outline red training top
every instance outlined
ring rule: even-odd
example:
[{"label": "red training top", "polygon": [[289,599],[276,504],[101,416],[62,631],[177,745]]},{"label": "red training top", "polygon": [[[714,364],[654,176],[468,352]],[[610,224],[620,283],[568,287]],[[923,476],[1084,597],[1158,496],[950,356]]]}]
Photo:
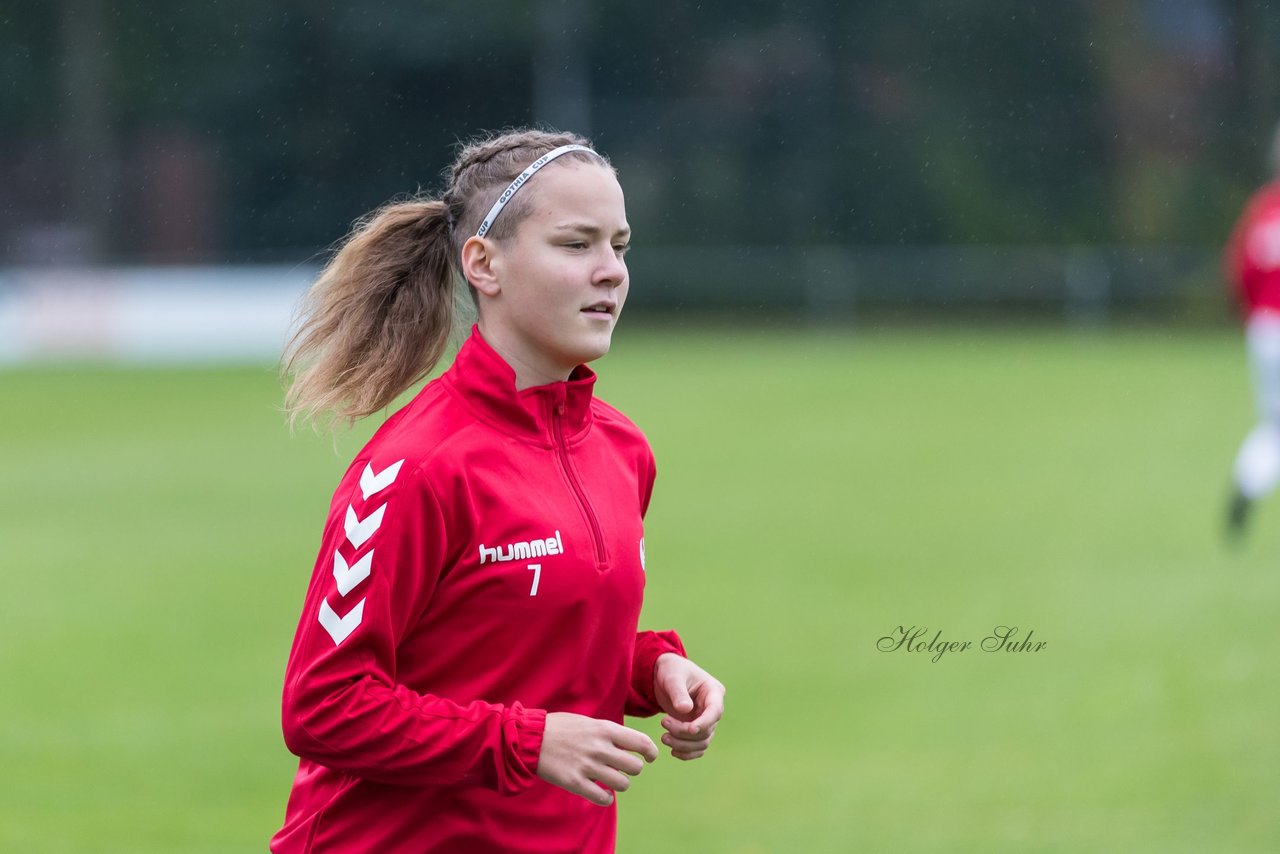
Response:
[{"label": "red training top", "polygon": [[1230,236],[1224,256],[1225,275],[1235,291],[1246,318],[1259,310],[1280,313],[1280,180],[1264,186],[1251,197]]},{"label": "red training top", "polygon": [[601,808],[535,777],[547,711],[566,711],[621,723],[624,714],[654,715],[654,664],[663,652],[685,653],[675,632],[636,632],[645,581],[642,521],[656,476],[652,453],[640,430],[618,411],[592,396],[595,375],[582,365],[565,381],[516,392],[514,372],[474,328],[451,368],[387,421],[355,459],[336,490],[287,667],[283,697],[283,728],[287,747],[301,758],[281,829],[270,842],[273,852],[612,852],[617,807]]}]

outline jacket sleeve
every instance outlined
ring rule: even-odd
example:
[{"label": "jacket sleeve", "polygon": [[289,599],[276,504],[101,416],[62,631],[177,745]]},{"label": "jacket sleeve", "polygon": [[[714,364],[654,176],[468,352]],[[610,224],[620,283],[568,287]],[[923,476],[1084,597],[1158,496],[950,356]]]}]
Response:
[{"label": "jacket sleeve", "polygon": [[283,730],[287,748],[300,757],[364,779],[402,785],[475,784],[513,795],[534,783],[546,714],[545,710],[480,701],[460,702],[412,690],[397,681],[396,650],[428,605],[449,552],[446,518],[426,477],[407,461],[376,460],[355,462],[336,492],[287,667],[283,696]]},{"label": "jacket sleeve", "polygon": [[645,631],[637,633],[633,656],[631,682],[624,714],[639,717],[646,717],[662,712],[656,700],[654,679],[656,661],[663,653],[672,652],[687,658],[682,641],[674,630],[662,631]]},{"label": "jacket sleeve", "polygon": [[[654,672],[657,658],[668,651],[686,657],[685,649],[677,633],[673,630],[659,632],[645,631],[637,633],[632,660],[630,687],[625,707],[625,714],[638,717],[647,717],[661,712],[655,697]],[[639,477],[641,517],[647,515],[656,477],[656,464],[652,451],[645,441]]]},{"label": "jacket sleeve", "polygon": [[1223,278],[1232,297],[1240,311],[1247,313],[1249,306],[1249,295],[1246,288],[1247,262],[1245,251],[1245,243],[1249,226],[1250,212],[1247,207],[1232,229],[1222,255],[1222,266]]}]

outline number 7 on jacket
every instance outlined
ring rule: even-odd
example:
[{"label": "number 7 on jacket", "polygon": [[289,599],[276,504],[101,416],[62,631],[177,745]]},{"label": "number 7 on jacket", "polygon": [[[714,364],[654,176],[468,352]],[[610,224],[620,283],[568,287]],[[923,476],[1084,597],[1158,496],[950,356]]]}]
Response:
[{"label": "number 7 on jacket", "polygon": [[529,596],[535,596],[537,593],[539,584],[541,568],[541,564],[529,564],[526,569],[533,571],[534,575]]}]

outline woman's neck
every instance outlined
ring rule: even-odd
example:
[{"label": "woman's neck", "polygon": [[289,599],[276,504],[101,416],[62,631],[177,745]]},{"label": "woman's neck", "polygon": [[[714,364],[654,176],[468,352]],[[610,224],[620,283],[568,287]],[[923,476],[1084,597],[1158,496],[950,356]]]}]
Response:
[{"label": "woman's neck", "polygon": [[572,368],[561,371],[547,365],[541,364],[535,359],[522,354],[523,349],[488,327],[480,320],[477,325],[482,336],[492,349],[511,367],[515,374],[515,387],[517,392],[529,388],[567,380],[572,372]]}]

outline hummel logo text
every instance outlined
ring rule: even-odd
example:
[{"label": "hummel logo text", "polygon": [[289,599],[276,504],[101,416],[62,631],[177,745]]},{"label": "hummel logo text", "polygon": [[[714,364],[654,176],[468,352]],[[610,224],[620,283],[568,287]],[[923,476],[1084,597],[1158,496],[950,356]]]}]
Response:
[{"label": "hummel logo text", "polygon": [[489,562],[500,562],[516,560],[524,560],[534,557],[539,557],[564,553],[560,532],[556,530],[553,537],[513,543],[506,546],[487,547],[483,544],[479,545],[480,565]]}]

